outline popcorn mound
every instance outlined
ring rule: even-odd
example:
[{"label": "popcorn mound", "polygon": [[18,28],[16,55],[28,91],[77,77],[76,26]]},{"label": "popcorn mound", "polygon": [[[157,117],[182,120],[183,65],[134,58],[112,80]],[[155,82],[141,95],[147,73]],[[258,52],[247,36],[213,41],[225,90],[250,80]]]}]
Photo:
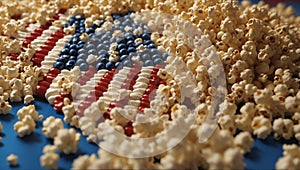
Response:
[{"label": "popcorn mound", "polygon": [[[239,4],[233,1],[220,0],[208,1],[104,1],[99,1],[64,1],[30,2],[24,1],[10,3],[0,2],[5,7],[0,31],[2,35],[0,41],[1,57],[0,84],[0,114],[6,114],[12,109],[7,100],[14,102],[23,101],[27,104],[34,100],[33,96],[44,98],[58,111],[64,114],[64,121],[81,130],[83,135],[88,135],[87,139],[100,145],[98,156],[81,156],[74,161],[73,169],[89,169],[155,169],[191,168],[212,169],[244,169],[243,155],[251,150],[253,143],[252,135],[264,139],[272,133],[276,139],[282,138],[287,139],[295,138],[299,141],[300,99],[300,58],[300,17],[293,16],[293,10],[280,4],[273,8],[262,2],[253,5],[246,1]],[[43,133],[50,138],[54,138],[54,146],[45,146],[41,160],[41,165],[50,169],[55,167],[60,156],[54,152],[58,149],[67,154],[76,152],[80,135],[73,129],[64,129],[60,121],[51,116],[44,121]],[[38,114],[29,106],[18,112],[20,121],[14,126],[20,137],[33,133]],[[279,159],[276,169],[298,168],[299,147],[293,145],[284,145],[284,157]],[[222,73],[226,75],[227,84],[223,84],[228,92],[224,101],[221,97],[211,78],[222,79]],[[202,136],[201,129],[210,129],[209,123],[215,124],[217,117],[219,126],[206,141],[199,142]],[[152,12],[170,14],[175,21],[187,21],[180,26],[181,22],[169,23],[167,19]],[[148,142],[128,143],[138,138],[145,139],[160,136],[159,140]],[[200,35],[185,27],[188,22],[203,31]],[[208,59],[212,56],[218,56],[225,69]],[[164,133],[172,128],[175,133],[184,134],[181,139]],[[148,151],[152,153],[149,157],[141,157],[137,160],[135,155],[147,155]],[[195,36],[195,41],[187,38],[185,32]],[[162,25],[164,30],[160,32],[154,30]],[[162,152],[153,154],[158,147]],[[214,102],[215,97],[219,99],[222,103]],[[194,110],[196,114],[194,118],[190,110]],[[212,114],[215,106],[217,115]],[[30,5],[37,8],[30,9]],[[187,129],[187,133],[182,132]]]}]

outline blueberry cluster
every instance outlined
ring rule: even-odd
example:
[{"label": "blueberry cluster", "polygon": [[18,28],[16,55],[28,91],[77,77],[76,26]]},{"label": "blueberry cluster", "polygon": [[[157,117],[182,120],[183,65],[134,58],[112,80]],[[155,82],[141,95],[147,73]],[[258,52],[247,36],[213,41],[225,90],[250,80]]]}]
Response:
[{"label": "blueberry cluster", "polygon": [[[151,33],[147,32],[147,30],[144,30],[143,34],[139,36],[135,36],[131,33],[127,33],[125,37],[117,39],[118,47],[117,45],[117,50],[120,56],[120,61],[124,67],[125,66],[129,67],[132,65],[133,61],[133,57],[139,56],[140,60],[143,64],[143,66],[147,66],[162,65],[166,59],[168,55],[166,53],[164,54],[160,54],[162,53],[157,50],[155,43],[150,39]],[[146,46],[146,49],[140,52],[137,52],[137,49],[142,45]],[[142,41],[137,43],[134,42],[138,39],[142,39]]]},{"label": "blueberry cluster", "polygon": [[[78,59],[76,65],[79,65],[82,70],[86,69],[88,67],[86,61],[86,60],[89,55],[93,55],[97,56],[97,60],[93,63],[89,63],[95,66],[97,70],[104,69],[110,70],[114,68],[121,68],[124,66],[131,67],[134,62],[133,57],[139,56],[140,59],[145,67],[146,66],[163,65],[165,60],[168,56],[166,53],[162,54],[158,51],[154,42],[150,38],[151,34],[146,28],[145,23],[135,23],[130,17],[130,12],[123,16],[117,14],[113,14],[114,24],[112,29],[108,31],[95,33],[92,37],[83,48],[78,51]],[[117,47],[116,51],[119,59],[118,61],[109,61],[110,54],[109,50],[111,43],[117,43]],[[125,37],[119,38],[114,38],[113,33],[117,30],[121,30],[124,36]],[[142,28],[142,33],[138,36],[133,34],[133,30],[140,28],[138,27]],[[146,48],[144,51],[140,51],[136,50],[143,44]],[[126,26],[133,28],[131,31],[125,30]],[[136,40],[139,39],[139,41]]]},{"label": "blueberry cluster", "polygon": [[[60,57],[59,57],[54,65],[54,67],[60,69],[60,70],[65,69],[71,69],[75,66],[77,59],[78,55],[78,51],[84,47],[85,42],[81,40],[80,39],[80,35],[84,33],[88,34],[90,38],[94,34],[96,29],[100,27],[104,22],[103,20],[99,20],[101,21],[97,23],[99,24],[94,23],[91,28],[87,29],[86,29],[84,16],[80,15],[75,15],[74,17],[73,15],[65,25],[65,27],[69,27],[70,26],[75,25],[75,33],[73,36],[64,47],[64,48],[60,53]],[[83,71],[88,69],[88,65],[83,63],[80,67]]]}]

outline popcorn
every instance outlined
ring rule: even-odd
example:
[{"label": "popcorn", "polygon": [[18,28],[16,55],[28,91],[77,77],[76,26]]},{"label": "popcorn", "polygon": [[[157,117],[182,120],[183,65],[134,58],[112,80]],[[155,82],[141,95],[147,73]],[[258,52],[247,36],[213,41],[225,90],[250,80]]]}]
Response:
[{"label": "popcorn", "polygon": [[69,129],[60,129],[57,131],[57,135],[54,138],[54,145],[61,151],[66,154],[76,153],[77,151],[77,147],[79,143],[80,138],[80,134],[78,133],[76,133],[75,129],[71,128]]},{"label": "popcorn", "polygon": [[73,161],[72,168],[73,170],[78,169],[89,169],[89,168],[97,159],[95,154],[93,154],[90,156],[86,155],[80,156]]},{"label": "popcorn", "polygon": [[34,101],[34,97],[31,95],[26,95],[24,98],[24,104],[28,105],[29,104],[33,101]]},{"label": "popcorn", "polygon": [[14,155],[15,154],[10,154],[9,157],[8,155],[6,159],[7,161],[10,165],[11,166],[17,166],[18,164],[18,156]]},{"label": "popcorn", "polygon": [[273,129],[275,133],[274,134],[274,138],[277,139],[281,137],[281,136],[285,139],[290,139],[292,137],[293,133],[293,126],[294,124],[292,120],[288,119],[277,118],[279,119],[275,119],[273,125]]},{"label": "popcorn", "polygon": [[243,153],[246,153],[250,151],[253,145],[254,140],[253,139],[251,136],[252,135],[248,132],[242,132],[238,134],[234,139],[234,145],[237,146],[242,149]]},{"label": "popcorn", "polygon": [[63,121],[62,123],[61,119],[57,118],[56,119],[52,116],[48,117],[44,122],[43,120],[43,124],[42,133],[48,138],[54,138],[57,134],[58,130],[63,129]]},{"label": "popcorn", "polygon": [[258,138],[264,139],[270,134],[272,130],[272,126],[270,120],[266,118],[261,115],[262,116],[256,116],[252,121],[251,125],[253,130],[253,134],[257,135]]},{"label": "popcorn", "polygon": [[58,162],[60,157],[56,152],[57,149],[56,146],[47,145],[45,146],[44,146],[43,150],[43,154],[40,158],[40,162],[41,166],[47,169],[57,169],[57,162]]},{"label": "popcorn", "polygon": [[4,96],[0,96],[0,114],[4,114],[4,115],[10,112],[12,108],[12,107],[9,103],[4,100]]},{"label": "popcorn", "polygon": [[[185,93],[187,88],[178,88],[187,85],[188,81],[184,81],[185,74],[191,74],[197,87],[189,87],[199,94],[201,105],[194,125],[201,125],[205,120],[212,103],[213,82],[209,79],[208,73],[220,76],[220,71],[215,63],[201,58],[206,57],[211,60],[216,53],[224,65],[227,80],[228,94],[225,101],[220,107],[225,110],[220,114],[219,125],[223,129],[215,133],[220,134],[215,143],[211,142],[201,145],[191,142],[192,136],[173,150],[160,155],[161,163],[153,164],[153,157],[139,160],[123,158],[102,151],[99,159],[87,156],[80,158],[74,166],[96,169],[103,168],[123,168],[128,169],[155,168],[183,168],[188,169],[200,167],[204,169],[239,169],[245,166],[242,162],[242,155],[251,148],[251,137],[249,133],[253,133],[260,138],[264,138],[273,131],[276,137],[289,138],[293,135],[300,140],[299,111],[300,94],[299,89],[299,75],[297,67],[299,55],[299,18],[293,16],[290,8],[285,9],[282,5],[272,8],[263,3],[255,5],[245,1],[239,6],[238,2],[220,1],[181,1],[175,4],[171,1],[160,2],[156,1],[106,1],[102,4],[97,1],[57,1],[44,4],[37,2],[31,2],[29,6],[41,6],[36,9],[28,9],[23,2],[7,4],[0,2],[4,7],[0,19],[0,34],[18,37],[16,39],[0,36],[0,50],[4,52],[0,61],[0,114],[9,112],[11,107],[7,101],[21,101],[24,96],[24,104],[29,104],[33,99],[33,91],[41,77],[41,70],[31,66],[31,59],[36,51],[30,47],[22,53],[20,38],[24,38],[23,33],[26,23],[35,22],[42,24],[46,23],[48,18],[53,17],[57,9],[73,7],[67,11],[67,15],[82,14],[86,17],[85,24],[90,28],[96,19],[101,18],[107,20],[101,28],[97,28],[95,32],[112,30],[114,25],[121,25],[120,21],[112,19],[111,13],[133,11],[150,14],[140,16],[133,13],[131,17],[134,21],[147,23],[149,29],[158,31],[151,34],[151,38],[157,46],[158,50],[170,53],[164,69],[160,69],[158,74],[167,84],[159,87],[157,96],[165,97],[164,101],[155,100],[151,102],[151,107],[156,110],[144,109],[145,115],[135,117],[141,120],[155,112],[163,118],[143,125],[134,122],[135,136],[153,136],[163,131],[174,122],[172,118],[177,118],[182,114],[178,105],[181,101],[180,91]],[[84,111],[84,119],[79,120],[79,116],[75,114],[75,105],[69,100],[64,100],[63,112],[65,116],[63,120],[74,126],[80,127],[84,133],[95,133],[98,129],[96,121],[106,113],[110,100],[101,100]],[[52,104],[57,96],[62,92],[76,96],[79,85],[75,83],[80,75],[80,70],[73,72],[64,71],[52,83],[58,86],[52,86],[47,90],[46,98]],[[110,111],[112,120],[106,122],[118,131],[123,133],[128,120],[122,117],[121,110],[115,108]],[[280,161],[279,168],[287,169],[291,167],[298,167],[299,158],[294,154],[289,154]],[[171,14],[174,20],[185,20],[186,22],[171,23],[170,19],[164,19],[161,15],[157,16],[151,11],[157,11]],[[137,100],[129,102],[138,107],[143,91],[139,90],[129,96]],[[137,28],[126,26],[124,30],[139,36],[142,32],[142,27]],[[10,53],[20,53],[18,63],[4,58]],[[194,35],[195,30],[189,29],[187,20],[202,30],[201,35]],[[119,59],[114,44],[109,61],[117,62]],[[75,34],[75,25],[63,29],[66,34]],[[45,159],[50,158],[57,162],[57,155],[45,153]],[[122,32],[118,30],[112,33],[115,38],[124,36]],[[79,36],[82,41],[86,42],[89,36],[84,33]],[[22,14],[22,20],[13,20],[11,16]],[[136,84],[136,88],[145,88],[148,82]],[[54,21],[53,26],[62,26],[64,22]],[[241,132],[233,139],[236,128],[246,132]],[[30,24],[25,30],[30,31],[37,26]],[[21,122],[33,113],[23,114]],[[185,32],[191,34],[195,41],[186,37]],[[56,168],[55,163],[51,163],[45,167]],[[89,139],[95,141],[95,134],[90,134]],[[90,56],[88,63],[93,63],[95,58]],[[240,110],[241,114],[236,114],[239,105],[243,105]],[[147,47],[141,45],[138,50],[143,50]],[[129,114],[123,110],[125,114],[136,115],[131,110]],[[164,113],[169,113],[172,120],[168,120],[168,115]],[[84,161],[91,162],[90,168]],[[218,147],[225,140],[225,146]],[[140,57],[132,57],[138,62]],[[109,94],[117,88],[111,88]],[[155,29],[162,26],[162,31]],[[196,155],[191,159],[188,155]],[[181,147],[186,144],[190,147]],[[125,150],[127,145],[123,144]],[[214,50],[212,44],[216,46]]]},{"label": "popcorn", "polygon": [[22,119],[22,120],[19,121],[14,124],[14,130],[17,132],[18,136],[22,138],[23,137],[26,135],[30,135],[35,129],[36,123],[35,123],[33,118],[29,115],[25,115]]},{"label": "popcorn", "polygon": [[28,105],[30,106],[25,106],[20,109],[20,111],[19,109],[17,113],[18,117],[19,120],[23,120],[24,119],[26,115],[28,115],[35,121],[39,120],[38,119],[38,113],[35,109],[35,106],[33,105]]},{"label": "popcorn", "polygon": [[276,169],[297,169],[300,165],[300,151],[299,147],[295,144],[287,145],[288,144],[283,144],[283,148],[284,152],[283,153],[283,157],[279,158],[276,164]]}]

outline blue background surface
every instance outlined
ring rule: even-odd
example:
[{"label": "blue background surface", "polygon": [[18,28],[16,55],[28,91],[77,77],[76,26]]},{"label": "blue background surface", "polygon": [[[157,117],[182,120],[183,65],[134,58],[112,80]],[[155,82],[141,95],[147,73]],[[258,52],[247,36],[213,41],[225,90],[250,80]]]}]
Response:
[{"label": "blue background surface", "polygon": [[[42,121],[38,120],[36,129],[32,135],[23,138],[19,138],[13,129],[13,124],[18,120],[16,113],[20,108],[24,106],[22,103],[14,103],[12,111],[7,115],[0,115],[0,120],[3,126],[3,131],[0,135],[4,139],[0,143],[0,170],[6,170],[13,169],[17,170],[42,169],[39,162],[39,159],[42,153],[42,148],[47,144],[53,144],[53,141],[46,138],[41,132],[42,126]],[[271,135],[265,140],[255,139],[254,146],[249,154],[248,152],[244,159],[247,165],[246,169],[275,169],[275,164],[277,160],[282,154],[282,143],[298,143],[292,140],[288,141],[281,140],[275,141]],[[70,169],[74,159],[80,155],[85,154],[97,153],[98,146],[88,143],[85,137],[81,137],[78,153],[69,155],[60,154],[61,157],[58,163],[58,169]],[[39,113],[44,115],[44,119],[50,116],[54,116],[62,119],[63,115],[56,113],[52,107],[44,101],[36,100],[33,103]],[[16,154],[19,158],[19,166],[15,167],[10,167],[5,158],[11,153]],[[300,16],[300,3],[286,3],[297,9],[296,14]],[[70,127],[66,123],[64,127]]]}]

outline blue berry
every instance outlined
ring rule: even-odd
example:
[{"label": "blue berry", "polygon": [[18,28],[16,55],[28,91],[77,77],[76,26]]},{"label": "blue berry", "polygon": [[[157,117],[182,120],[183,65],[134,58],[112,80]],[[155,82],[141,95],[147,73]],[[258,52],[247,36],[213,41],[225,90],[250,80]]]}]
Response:
[{"label": "blue berry", "polygon": [[120,51],[121,49],[125,49],[127,47],[126,44],[122,43],[117,46],[117,50]]},{"label": "blue berry", "polygon": [[67,48],[63,48],[65,49],[61,49],[63,50],[59,53],[62,55],[68,55],[69,53],[69,49]]},{"label": "blue berry", "polygon": [[69,53],[69,54],[74,56],[77,55],[77,50],[73,49],[71,49]]},{"label": "blue berry", "polygon": [[103,55],[100,59],[100,62],[105,63],[109,62],[108,61],[108,59],[104,56]]},{"label": "blue berry", "polygon": [[100,63],[97,64],[96,67],[97,70],[100,70],[105,68],[105,64],[100,62]]},{"label": "blue berry", "polygon": [[128,40],[130,41],[126,41],[128,42],[126,43],[128,47],[134,47],[135,44],[133,40]]},{"label": "blue berry", "polygon": [[62,62],[55,62],[54,65],[54,67],[60,70],[62,70],[64,67],[64,63]]},{"label": "blue berry", "polygon": [[152,60],[146,60],[144,64],[144,66],[153,66],[154,64]]},{"label": "blue berry", "polygon": [[120,61],[123,61],[127,59],[128,57],[128,55],[123,55],[120,57]]},{"label": "blue berry", "polygon": [[142,61],[150,60],[151,58],[151,56],[150,55],[146,53],[147,54],[143,54],[141,57]]},{"label": "blue berry", "polygon": [[133,41],[135,39],[133,35],[130,35],[125,37],[127,41],[132,40]]},{"label": "blue berry", "polygon": [[118,14],[112,14],[113,19],[118,19],[122,17]]},{"label": "blue berry", "polygon": [[85,32],[88,34],[94,33],[94,30],[90,28],[91,29],[89,29]]},{"label": "blue berry", "polygon": [[149,33],[143,33],[142,35],[142,39],[145,40],[149,40],[150,38],[150,37]]},{"label": "blue berry", "polygon": [[150,50],[150,54],[155,55],[161,55],[159,50],[155,48],[151,49]]},{"label": "blue berry", "polygon": [[85,60],[81,58],[79,58],[76,63],[77,66],[78,64],[78,66],[83,63],[85,62]]},{"label": "blue berry", "polygon": [[125,49],[121,49],[119,52],[120,56],[125,55],[127,54],[127,50]]},{"label": "blue berry", "polygon": [[73,38],[72,39],[73,44],[79,43],[78,42],[79,40],[80,39],[75,37]]},{"label": "blue berry", "polygon": [[114,66],[115,65],[111,62],[107,62],[105,66],[105,67],[107,70],[111,70]]},{"label": "blue berry", "polygon": [[65,67],[68,69],[72,69],[75,65],[75,60],[70,60],[66,63]]},{"label": "blue berry", "polygon": [[86,58],[86,54],[80,54],[76,57],[79,59],[83,59]]},{"label": "blue berry", "polygon": [[165,52],[162,56],[162,58],[165,62],[166,61],[169,55],[166,53]]},{"label": "blue berry", "polygon": [[107,46],[103,45],[104,44],[100,44],[96,47],[98,51],[102,50],[106,50]]},{"label": "blue berry", "polygon": [[122,63],[120,62],[116,62],[115,65],[115,67],[119,69],[122,68]]},{"label": "blue berry", "polygon": [[71,46],[70,44],[70,49],[75,49],[76,50],[77,49],[77,45],[76,44],[72,44]]},{"label": "blue berry", "polygon": [[155,65],[162,64],[164,63],[162,59],[160,58],[156,58],[155,60],[154,58],[154,63]]},{"label": "blue berry", "polygon": [[151,40],[146,40],[142,42],[144,43],[142,44],[147,45],[155,43]]},{"label": "blue berry", "polygon": [[142,44],[144,43],[140,42],[135,45],[136,48],[140,46],[140,45],[144,45]]},{"label": "blue berry", "polygon": [[125,39],[123,38],[117,38],[116,42],[119,44],[124,43],[125,43]]},{"label": "blue berry", "polygon": [[150,44],[146,47],[151,49],[152,48],[156,48],[156,45],[154,44]]},{"label": "blue berry", "polygon": [[77,60],[77,56],[70,56],[69,60],[73,60],[76,61]]},{"label": "blue berry", "polygon": [[86,63],[82,63],[81,65],[80,63],[80,69],[83,71],[87,71],[89,67],[90,66]]},{"label": "blue berry", "polygon": [[88,50],[95,49],[95,48],[94,44],[90,44],[92,43],[88,44],[87,43],[86,48]]},{"label": "blue berry", "polygon": [[136,52],[136,48],[132,47],[130,47],[127,49],[128,53],[135,52]]},{"label": "blue berry", "polygon": [[68,57],[64,56],[62,56],[58,58],[57,61],[57,62],[61,62],[64,63],[68,61]]},{"label": "blue berry", "polygon": [[152,54],[152,59],[153,61],[158,58],[159,58],[160,60],[161,56],[157,54],[153,55]]},{"label": "blue berry", "polygon": [[102,55],[106,54],[108,52],[105,50],[100,50],[98,53],[99,56]]},{"label": "blue berry", "polygon": [[123,66],[125,66],[130,67],[131,65],[131,61],[130,60],[126,60],[123,62]]},{"label": "blue berry", "polygon": [[88,55],[93,54],[93,55],[97,55],[97,51],[94,49],[92,49],[88,51]]}]

